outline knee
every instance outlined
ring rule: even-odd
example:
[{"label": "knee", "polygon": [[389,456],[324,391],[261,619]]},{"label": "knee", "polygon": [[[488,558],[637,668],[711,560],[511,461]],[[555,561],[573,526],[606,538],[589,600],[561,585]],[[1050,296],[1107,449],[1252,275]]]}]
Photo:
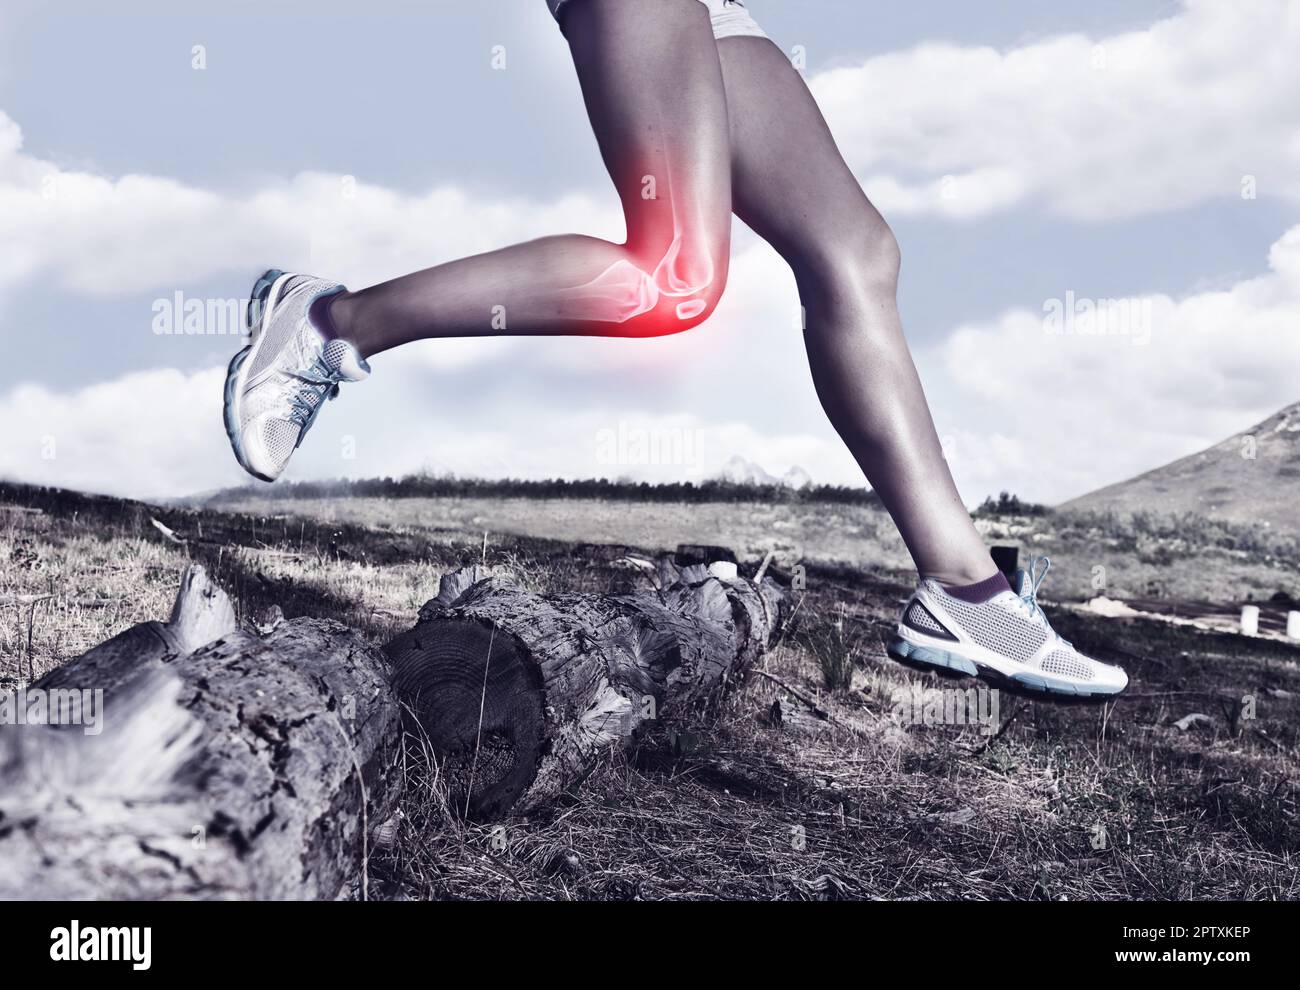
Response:
[{"label": "knee", "polygon": [[832,298],[867,299],[877,301],[884,299],[893,300],[896,294],[901,265],[901,251],[896,237],[885,222],[877,218],[874,223],[867,223],[855,229],[852,234],[820,243],[791,261],[801,282],[812,285],[819,293]]},{"label": "knee", "polygon": [[638,336],[665,336],[683,332],[698,326],[708,320],[718,306],[726,287],[729,265],[729,232],[715,232],[710,234],[685,235],[654,261],[642,257],[641,263],[653,272],[651,278],[659,297],[653,310],[645,314]]},{"label": "knee", "polygon": [[882,221],[864,236],[864,242],[858,246],[860,279],[866,284],[879,287],[893,294],[896,290],[901,267],[901,250],[897,240],[891,229]]},{"label": "knee", "polygon": [[671,332],[676,333],[691,329],[704,323],[713,315],[725,292],[728,273],[728,255],[724,252],[715,252],[711,258],[713,276],[706,285],[692,290],[683,298],[667,298],[671,308]]}]

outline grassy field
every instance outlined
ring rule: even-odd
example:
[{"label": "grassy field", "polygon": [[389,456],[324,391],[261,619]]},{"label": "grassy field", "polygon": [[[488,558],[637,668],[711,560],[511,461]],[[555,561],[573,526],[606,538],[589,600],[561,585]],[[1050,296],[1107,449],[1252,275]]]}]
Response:
[{"label": "grassy field", "polygon": [[436,541],[481,542],[486,531],[490,542],[520,535],[569,543],[622,544],[650,549],[673,549],[681,543],[700,543],[729,547],[741,558],[761,557],[771,550],[788,563],[805,559],[886,573],[901,573],[911,566],[906,551],[887,514],[861,505],[788,506],[759,502],[684,504],[676,503],[604,501],[596,499],[467,497],[392,499],[368,498],[278,500],[255,498],[223,500],[221,509],[255,515],[277,515],[419,534]]},{"label": "grassy field", "polygon": [[[471,497],[409,498],[277,498],[249,494],[222,497],[221,509],[263,517],[352,525],[419,536],[434,542],[480,542],[523,536],[573,543],[620,544],[667,551],[682,543],[703,543],[731,547],[741,559],[761,558],[770,550],[787,565],[802,560],[904,582],[912,580],[912,564],[889,516],[878,508],[863,504],[742,502],[671,503],[580,498]],[[1021,546],[1023,557],[1044,553],[1052,558],[1052,576],[1043,593],[1049,600],[1080,602],[1103,594],[1113,598],[1165,598],[1175,601],[1223,602],[1266,601],[1279,592],[1300,600],[1300,537],[1189,515],[1161,518],[1141,513],[1124,517],[1092,511],[1035,515],[1005,515],[977,518],[976,524],[989,542]]]},{"label": "grassy field", "polygon": [[[181,566],[196,558],[233,594],[244,621],[260,621],[270,611],[341,619],[379,645],[409,625],[444,571],[482,558],[540,591],[607,591],[624,574],[588,544],[615,543],[652,551],[687,541],[731,545],[750,574],[768,548],[803,556],[809,577],[792,624],[764,669],[830,711],[834,722],[806,717],[778,727],[769,716],[774,702],[792,697],[770,679],[753,675],[710,709],[679,714],[598,769],[570,801],[532,817],[474,826],[447,816],[438,800],[412,792],[396,853],[370,863],[372,893],[389,898],[687,899],[692,898],[1294,898],[1300,891],[1296,865],[1300,648],[1136,617],[1105,618],[1074,609],[1048,608],[1059,630],[1085,651],[1128,668],[1133,684],[1125,698],[1104,706],[1058,705],[997,693],[995,724],[917,724],[909,702],[969,700],[972,682],[940,680],[888,661],[883,648],[908,587],[905,564],[882,517],[865,507],[800,509],[745,506],[548,505],[461,500],[448,504],[348,502],[225,506],[221,510],[160,507],[53,491],[0,485],[0,688],[18,686],[137,621],[166,617]],[[1294,565],[1260,562],[1258,547],[1202,568],[1239,567],[1263,594],[1294,578]],[[1103,520],[1098,526],[1116,545],[1090,549],[1098,563],[1115,559],[1107,594],[1137,570],[1125,541],[1151,538],[1140,526],[1126,534]],[[997,537],[1060,551],[1088,530],[1045,533],[1043,521],[991,520]],[[1188,532],[1157,569],[1163,577],[1212,551],[1213,534]],[[173,543],[150,522],[155,517],[187,542]],[[1193,712],[1207,716],[1184,730],[1174,724]]]}]

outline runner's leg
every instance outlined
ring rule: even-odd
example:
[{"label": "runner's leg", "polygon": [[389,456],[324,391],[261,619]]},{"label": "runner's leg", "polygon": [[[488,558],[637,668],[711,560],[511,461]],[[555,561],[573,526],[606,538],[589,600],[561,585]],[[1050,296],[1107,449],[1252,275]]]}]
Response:
[{"label": "runner's leg", "polygon": [[352,342],[365,357],[419,338],[502,334],[652,337],[691,328],[709,317],[725,286],[729,249],[731,200],[726,107],[718,56],[706,8],[695,0],[658,0],[650,10],[639,0],[571,0],[564,13],[564,26],[595,135],[623,206],[628,239],[621,245],[577,234],[549,237],[452,262],[339,297],[328,310],[336,335]]}]

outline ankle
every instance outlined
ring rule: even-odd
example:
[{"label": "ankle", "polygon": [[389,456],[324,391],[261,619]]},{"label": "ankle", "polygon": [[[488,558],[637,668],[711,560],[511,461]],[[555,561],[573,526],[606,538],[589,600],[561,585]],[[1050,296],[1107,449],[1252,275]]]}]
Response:
[{"label": "ankle", "polygon": [[347,341],[364,354],[362,347],[363,342],[358,338],[355,315],[356,293],[345,290],[320,300],[313,304],[310,318],[319,331],[327,338]]},{"label": "ankle", "polygon": [[991,558],[983,562],[974,561],[963,564],[959,563],[940,569],[927,570],[921,574],[922,579],[933,579],[946,588],[971,586],[986,581],[1001,573]]}]

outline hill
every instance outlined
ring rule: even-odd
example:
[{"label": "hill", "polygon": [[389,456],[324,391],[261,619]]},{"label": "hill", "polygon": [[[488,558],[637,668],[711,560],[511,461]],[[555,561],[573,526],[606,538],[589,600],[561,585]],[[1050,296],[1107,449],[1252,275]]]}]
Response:
[{"label": "hill", "polygon": [[1257,425],[1204,450],[1122,482],[1110,485],[1059,506],[1061,510],[1112,511],[1126,516],[1143,511],[1164,515],[1189,513],[1246,524],[1264,524],[1274,529],[1300,530],[1300,418],[1300,402],[1287,407]]}]

